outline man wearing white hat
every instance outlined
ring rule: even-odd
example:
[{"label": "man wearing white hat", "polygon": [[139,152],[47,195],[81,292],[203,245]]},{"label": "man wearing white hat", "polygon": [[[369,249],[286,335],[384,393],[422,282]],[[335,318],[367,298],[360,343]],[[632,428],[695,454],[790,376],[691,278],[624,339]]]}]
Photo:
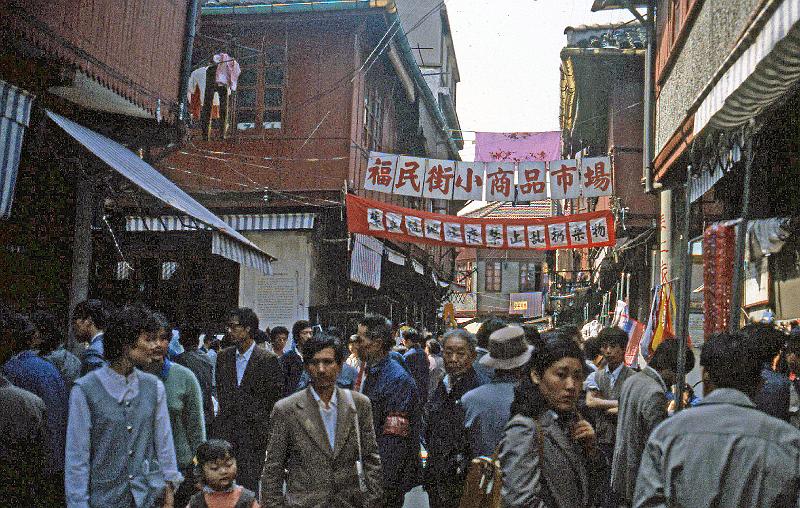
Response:
[{"label": "man wearing white hat", "polygon": [[478,387],[463,395],[461,401],[465,411],[465,427],[467,432],[472,457],[492,455],[502,437],[504,428],[510,416],[510,410],[514,397],[514,389],[524,372],[524,366],[530,359],[534,349],[526,342],[524,329],[511,324],[492,333],[489,338],[489,352],[480,359],[480,364],[495,370],[495,375],[491,382]]}]

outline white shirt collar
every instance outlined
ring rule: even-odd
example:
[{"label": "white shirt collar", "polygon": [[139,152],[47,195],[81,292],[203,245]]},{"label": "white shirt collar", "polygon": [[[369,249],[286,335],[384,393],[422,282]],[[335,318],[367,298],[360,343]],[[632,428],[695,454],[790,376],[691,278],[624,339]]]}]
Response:
[{"label": "white shirt collar", "polygon": [[244,358],[245,360],[249,362],[250,357],[255,347],[255,342],[252,342],[250,347],[243,353],[239,353],[238,347],[236,350],[236,354],[237,358]]},{"label": "white shirt collar", "polygon": [[139,384],[139,378],[137,369],[133,369],[131,373],[126,376],[119,373],[106,364],[96,371],[101,383],[110,395],[118,402],[131,399],[138,394]]},{"label": "white shirt collar", "polygon": [[329,409],[337,406],[337,390],[334,388],[332,396],[328,407],[326,408],[324,402],[314,388],[313,385],[309,384],[309,387],[312,395],[322,409]]}]

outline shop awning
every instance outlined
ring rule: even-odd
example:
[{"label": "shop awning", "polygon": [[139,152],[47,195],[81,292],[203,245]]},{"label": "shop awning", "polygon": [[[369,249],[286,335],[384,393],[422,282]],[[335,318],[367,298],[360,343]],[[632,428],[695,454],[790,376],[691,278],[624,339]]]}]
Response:
[{"label": "shop awning", "polygon": [[776,101],[800,80],[800,4],[795,0],[774,0],[767,3],[718,72],[695,102],[701,102],[695,114],[693,131],[696,135],[708,125],[722,130],[742,125]]},{"label": "shop awning", "polygon": [[48,110],[47,115],[70,135],[94,154],[131,182],[154,197],[197,221],[210,227],[213,232],[212,239],[212,253],[220,255],[241,264],[270,275],[272,271],[270,261],[276,259],[264,252],[221,219],[207,209],[155,169],[122,145],[108,138]]},{"label": "shop awning", "polygon": [[[228,214],[219,216],[226,224],[237,231],[265,231],[313,229],[316,217],[315,213],[286,213],[284,214]],[[126,231],[132,232],[155,231],[179,231],[208,230],[213,228],[188,216],[182,216],[168,215],[170,216],[151,217],[129,216],[126,220]]]},{"label": "shop awning", "polygon": [[6,219],[10,214],[14,193],[20,155],[24,133],[28,124],[33,98],[31,94],[4,81],[0,80],[0,219]]}]

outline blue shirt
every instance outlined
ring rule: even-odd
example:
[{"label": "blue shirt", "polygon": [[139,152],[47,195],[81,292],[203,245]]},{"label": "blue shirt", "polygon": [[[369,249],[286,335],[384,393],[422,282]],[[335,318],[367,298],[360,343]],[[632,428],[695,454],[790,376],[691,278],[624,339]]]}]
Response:
[{"label": "blue shirt", "polygon": [[238,347],[236,350],[236,365],[237,381],[237,385],[241,385],[242,380],[248,363],[253,351],[255,347],[255,342],[253,342],[249,348],[243,353],[239,352]]},{"label": "blue shirt", "polygon": [[[610,371],[607,365],[603,368],[608,375],[611,387],[615,386],[616,381],[620,374],[625,363],[620,363],[620,365],[612,371]],[[584,390],[599,390],[596,380],[596,371],[588,375],[584,382]]]},{"label": "blue shirt", "polygon": [[67,410],[68,400],[64,381],[57,369],[50,363],[36,355],[32,350],[26,350],[10,358],[3,366],[2,371],[6,378],[13,384],[18,387],[29,391],[40,397],[45,403],[50,448],[52,456],[48,462],[49,470],[53,473],[64,471],[64,452],[67,417]]}]

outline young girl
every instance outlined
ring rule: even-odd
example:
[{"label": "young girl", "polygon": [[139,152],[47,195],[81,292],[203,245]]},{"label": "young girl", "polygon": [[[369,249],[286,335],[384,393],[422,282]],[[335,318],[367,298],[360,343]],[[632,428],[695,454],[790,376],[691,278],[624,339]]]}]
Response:
[{"label": "young girl", "polygon": [[198,448],[195,459],[196,477],[200,478],[202,485],[202,491],[194,494],[186,508],[260,508],[255,495],[252,491],[236,484],[237,466],[232,445],[226,441],[217,439],[211,439],[201,444]]}]

